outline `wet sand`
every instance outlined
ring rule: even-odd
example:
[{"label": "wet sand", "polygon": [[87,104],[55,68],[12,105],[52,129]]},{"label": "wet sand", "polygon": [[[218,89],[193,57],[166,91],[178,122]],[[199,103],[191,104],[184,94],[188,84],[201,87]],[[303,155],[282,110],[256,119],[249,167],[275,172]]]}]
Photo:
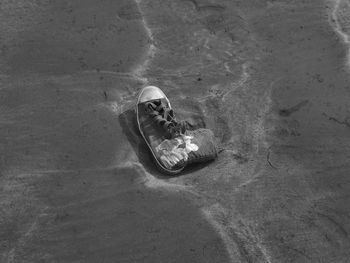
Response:
[{"label": "wet sand", "polygon": [[[0,257],[2,262],[347,262],[350,258],[348,234],[350,230],[349,183],[349,111],[348,22],[346,14],[350,9],[345,1],[282,1],[140,0],[136,2],[126,1],[35,1],[1,2],[0,123],[1,172]],[[133,108],[138,91],[146,84],[158,85],[166,92],[180,118],[188,120],[198,127],[207,127],[214,131],[220,153],[217,161],[204,165],[190,167],[180,176],[172,178],[160,174],[155,168],[137,130]]]}]

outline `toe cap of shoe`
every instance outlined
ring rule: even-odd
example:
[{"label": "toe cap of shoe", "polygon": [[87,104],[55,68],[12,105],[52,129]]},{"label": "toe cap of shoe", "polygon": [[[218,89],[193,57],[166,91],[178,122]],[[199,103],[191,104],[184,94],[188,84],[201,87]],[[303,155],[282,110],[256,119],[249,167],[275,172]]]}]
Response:
[{"label": "toe cap of shoe", "polygon": [[159,99],[166,98],[165,94],[162,91],[162,90],[157,87],[153,86],[147,86],[142,89],[139,96],[138,103],[141,103],[153,100]]}]

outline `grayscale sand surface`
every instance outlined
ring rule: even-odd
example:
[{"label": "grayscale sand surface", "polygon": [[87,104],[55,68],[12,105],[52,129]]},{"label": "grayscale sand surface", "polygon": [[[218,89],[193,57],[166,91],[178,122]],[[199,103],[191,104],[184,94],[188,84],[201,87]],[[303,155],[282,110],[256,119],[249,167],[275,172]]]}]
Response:
[{"label": "grayscale sand surface", "polygon": [[[0,262],[209,262],[350,262],[350,70],[349,66],[350,2],[343,0],[279,0],[96,0],[2,0],[0,7]],[[163,89],[171,101],[178,118],[187,120],[197,127],[206,127],[213,130],[220,152],[216,162],[189,167],[179,177],[166,177],[156,170],[146,146],[137,131],[134,108],[138,92],[146,85],[156,85]]]}]

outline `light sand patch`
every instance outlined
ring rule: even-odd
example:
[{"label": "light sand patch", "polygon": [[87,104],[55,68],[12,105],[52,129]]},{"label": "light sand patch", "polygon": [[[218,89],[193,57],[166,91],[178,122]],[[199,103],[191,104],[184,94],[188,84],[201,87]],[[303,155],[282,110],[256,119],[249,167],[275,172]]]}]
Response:
[{"label": "light sand patch", "polygon": [[346,0],[336,0],[330,2],[333,4],[333,8],[331,14],[331,24],[335,31],[339,34],[343,41],[347,46],[348,48],[346,60],[346,64],[349,68],[350,66],[350,60],[349,56],[350,48],[350,2]]},{"label": "light sand patch", "polygon": [[124,164],[119,166],[119,168],[134,168],[140,172],[140,174],[142,174],[145,176],[140,178],[141,182],[145,185],[150,188],[157,189],[162,188],[168,190],[177,192],[178,191],[194,192],[190,188],[192,187],[174,183],[170,183],[165,180],[156,178],[148,172],[146,170],[139,162],[134,162],[126,161]]},{"label": "light sand patch", "polygon": [[[243,225],[240,219],[236,216],[230,219],[229,211],[223,207],[218,203],[217,203],[209,207],[202,209],[202,212],[206,218],[213,226],[216,230],[224,242],[230,258],[232,262],[236,262],[238,258],[241,260],[240,262],[250,261],[257,257],[259,258],[259,262],[271,263],[272,260],[267,250],[263,245],[260,239],[249,226]],[[237,224],[234,222],[238,222]]]},{"label": "light sand patch", "polygon": [[142,0],[135,0],[136,3],[142,18],[141,17],[141,21],[143,25],[150,40],[149,47],[146,53],[146,55],[144,61],[135,66],[131,71],[134,74],[140,78],[147,80],[143,75],[149,66],[156,53],[157,48],[154,44],[155,42],[152,31],[146,20],[142,7]]}]

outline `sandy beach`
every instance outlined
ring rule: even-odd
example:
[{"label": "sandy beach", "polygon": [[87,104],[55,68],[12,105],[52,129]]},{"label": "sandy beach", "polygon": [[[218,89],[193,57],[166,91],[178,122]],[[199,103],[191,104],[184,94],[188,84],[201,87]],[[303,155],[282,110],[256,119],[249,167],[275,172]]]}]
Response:
[{"label": "sandy beach", "polygon": [[[0,205],[0,262],[233,262],[348,262],[350,258],[349,160],[350,156],[350,70],[349,66],[350,4],[344,0],[325,1],[159,0],[116,1],[108,0],[68,1],[42,0],[0,2]],[[196,127],[206,127],[214,132],[219,151],[219,159],[210,163],[188,167],[180,176],[170,177],[158,172],[137,129],[134,108],[138,93],[145,85],[157,85],[167,94],[179,119],[186,120]]]}]

